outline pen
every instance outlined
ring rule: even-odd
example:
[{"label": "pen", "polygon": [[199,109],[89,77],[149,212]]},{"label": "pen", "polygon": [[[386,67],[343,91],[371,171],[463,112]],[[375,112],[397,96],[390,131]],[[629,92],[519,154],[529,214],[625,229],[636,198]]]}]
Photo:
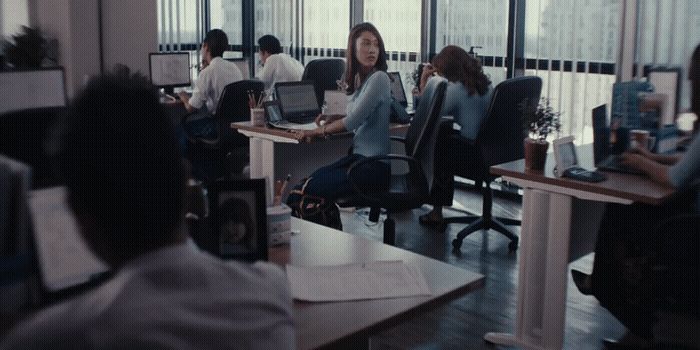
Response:
[{"label": "pen", "polygon": [[286,178],[282,183],[279,188],[277,192],[274,196],[274,200],[273,205],[277,206],[281,204],[281,197],[285,190],[288,183],[291,178],[291,174],[288,174]]}]

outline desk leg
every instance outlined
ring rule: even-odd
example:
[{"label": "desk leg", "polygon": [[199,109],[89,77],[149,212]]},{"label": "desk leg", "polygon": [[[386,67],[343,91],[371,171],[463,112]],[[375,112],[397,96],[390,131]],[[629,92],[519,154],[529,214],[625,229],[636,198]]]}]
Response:
[{"label": "desk leg", "polygon": [[274,169],[274,142],[268,140],[252,137],[250,140],[250,178],[266,178],[266,200],[267,206],[271,206],[272,204],[274,193],[274,178],[275,174]]},{"label": "desk leg", "polygon": [[485,340],[496,344],[521,347],[527,349],[561,349],[563,345],[565,322],[568,260],[572,212],[572,198],[569,196],[525,188],[523,198],[523,206],[521,236],[519,255],[519,278],[517,300],[515,334],[489,333],[484,336]]}]

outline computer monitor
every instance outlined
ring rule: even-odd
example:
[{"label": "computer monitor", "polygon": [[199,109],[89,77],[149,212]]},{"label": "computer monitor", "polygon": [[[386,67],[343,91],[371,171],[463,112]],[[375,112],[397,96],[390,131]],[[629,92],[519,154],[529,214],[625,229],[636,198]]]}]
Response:
[{"label": "computer monitor", "polygon": [[16,111],[50,107],[61,107],[66,106],[66,89],[63,67],[53,67],[55,68],[17,71],[4,71],[0,72],[0,96],[2,96],[2,103],[0,103],[0,114]]},{"label": "computer monitor", "polygon": [[166,93],[173,94],[173,88],[191,86],[190,57],[190,53],[186,52],[172,52],[167,53],[149,53],[149,67],[151,83],[156,87],[165,89]]},{"label": "computer monitor", "polygon": [[403,106],[407,107],[408,103],[403,85],[400,74],[399,72],[387,72],[391,79],[391,89],[392,97]]},{"label": "computer monitor", "polygon": [[302,81],[298,82],[282,82],[275,84],[275,91],[277,98],[280,102],[281,109],[283,117],[288,121],[297,122],[312,120],[321,112],[316,95],[313,81]]},{"label": "computer monitor", "polygon": [[678,112],[678,108],[681,85],[681,68],[677,67],[653,67],[648,73],[648,80],[654,87],[654,92],[667,95],[667,101],[661,114],[661,119],[662,125],[669,125],[674,124],[676,116]]},{"label": "computer monitor", "polygon": [[226,58],[224,59],[235,64],[239,69],[241,73],[244,80],[247,80],[251,78],[250,76],[249,61],[247,58]]}]

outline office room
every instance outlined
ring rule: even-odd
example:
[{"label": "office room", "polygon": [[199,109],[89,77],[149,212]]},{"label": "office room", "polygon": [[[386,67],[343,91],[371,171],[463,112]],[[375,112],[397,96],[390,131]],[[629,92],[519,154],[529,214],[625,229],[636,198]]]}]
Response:
[{"label": "office room", "polygon": [[698,211],[700,84],[700,1],[691,0],[0,0],[0,349],[55,348],[412,349],[700,349],[700,217]]}]

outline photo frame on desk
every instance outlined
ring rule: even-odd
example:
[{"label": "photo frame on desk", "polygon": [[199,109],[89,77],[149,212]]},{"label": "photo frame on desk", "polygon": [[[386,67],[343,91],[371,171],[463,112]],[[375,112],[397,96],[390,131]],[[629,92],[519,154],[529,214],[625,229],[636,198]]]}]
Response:
[{"label": "photo frame on desk", "polygon": [[267,238],[265,184],[264,179],[241,179],[239,180],[231,180],[217,181],[211,184],[208,189],[208,196],[210,213],[208,230],[194,239],[198,246],[204,250],[223,259],[231,259],[252,262],[259,260],[267,260]]}]

